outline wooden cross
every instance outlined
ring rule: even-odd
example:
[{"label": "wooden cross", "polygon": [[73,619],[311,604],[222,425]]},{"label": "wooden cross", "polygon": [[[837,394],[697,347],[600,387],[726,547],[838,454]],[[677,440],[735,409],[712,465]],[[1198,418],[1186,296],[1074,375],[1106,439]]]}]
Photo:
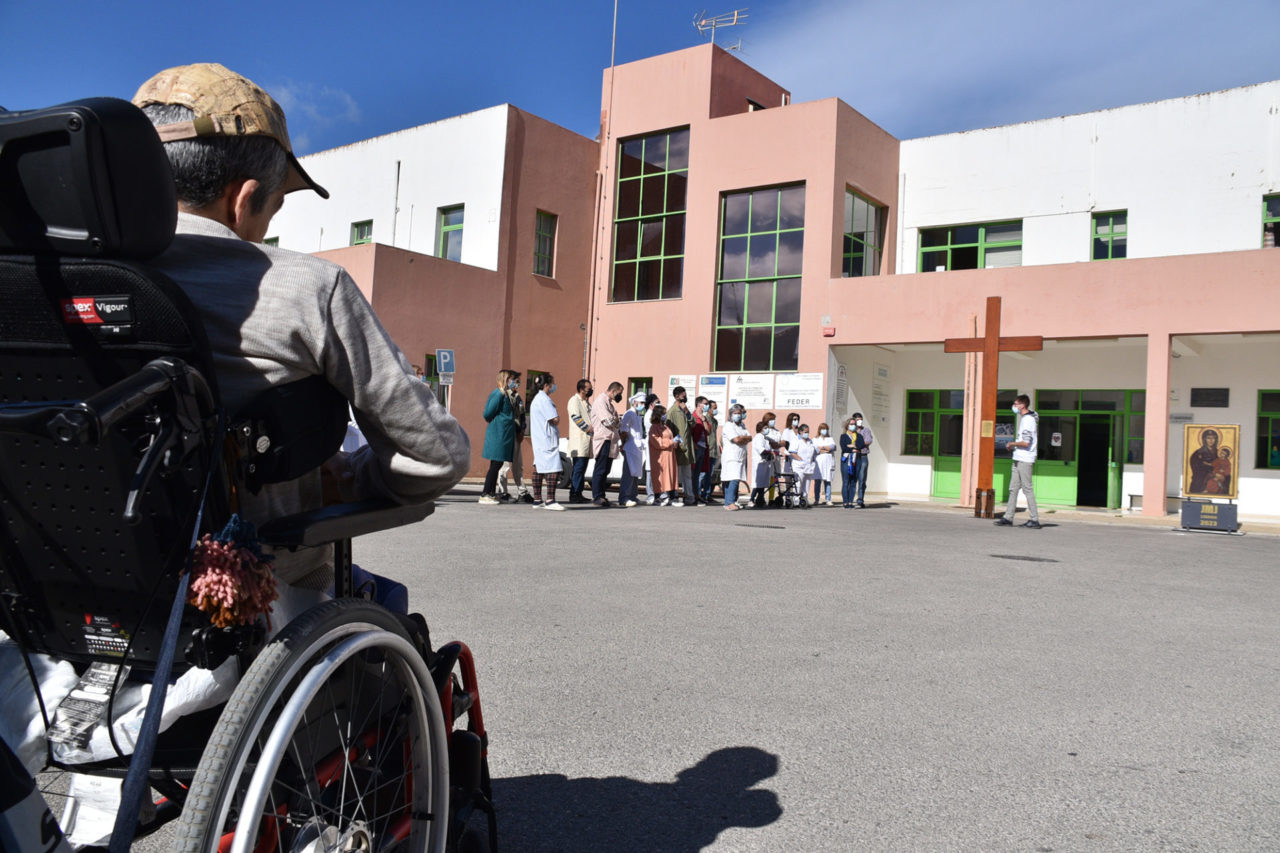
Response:
[{"label": "wooden cross", "polygon": [[983,337],[971,338],[949,338],[944,340],[944,353],[982,352],[982,389],[980,405],[981,423],[978,460],[978,480],[975,493],[975,517],[992,518],[994,514],[993,470],[994,466],[994,430],[997,401],[999,353],[1007,351],[1039,351],[1043,349],[1043,337],[1036,336],[1000,337],[1001,297],[988,297],[986,301],[986,318]]}]

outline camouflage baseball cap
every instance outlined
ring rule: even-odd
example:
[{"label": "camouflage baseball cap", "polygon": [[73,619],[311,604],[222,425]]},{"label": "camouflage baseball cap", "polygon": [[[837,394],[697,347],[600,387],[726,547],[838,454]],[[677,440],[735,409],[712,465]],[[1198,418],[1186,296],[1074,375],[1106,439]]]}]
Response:
[{"label": "camouflage baseball cap", "polygon": [[163,70],[143,84],[133,98],[133,103],[139,107],[155,104],[171,104],[185,106],[195,113],[195,120],[159,126],[157,130],[163,142],[215,136],[265,136],[275,140],[286,152],[290,167],[284,186],[285,193],[310,188],[327,200],[329,193],[308,176],[293,154],[283,111],[273,98],[253,82],[217,63],[197,63]]}]

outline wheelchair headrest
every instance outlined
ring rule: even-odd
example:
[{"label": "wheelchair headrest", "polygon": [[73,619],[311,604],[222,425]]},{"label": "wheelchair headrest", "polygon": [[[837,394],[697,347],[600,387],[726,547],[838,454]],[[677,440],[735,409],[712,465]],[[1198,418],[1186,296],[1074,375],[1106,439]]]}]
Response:
[{"label": "wheelchair headrest", "polygon": [[38,110],[0,113],[0,254],[49,255],[145,260],[162,252],[172,242],[177,220],[176,192],[170,166],[156,130],[141,110],[120,98],[93,98]]}]

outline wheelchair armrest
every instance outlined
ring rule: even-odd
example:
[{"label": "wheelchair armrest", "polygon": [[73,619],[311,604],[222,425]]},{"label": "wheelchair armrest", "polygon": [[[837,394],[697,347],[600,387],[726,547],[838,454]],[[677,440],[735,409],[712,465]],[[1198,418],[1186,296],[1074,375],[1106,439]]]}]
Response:
[{"label": "wheelchair armrest", "polygon": [[332,505],[324,508],[283,517],[267,523],[259,531],[259,538],[263,543],[278,547],[316,546],[418,522],[434,512],[434,503],[402,505],[385,499],[371,499],[363,501]]}]

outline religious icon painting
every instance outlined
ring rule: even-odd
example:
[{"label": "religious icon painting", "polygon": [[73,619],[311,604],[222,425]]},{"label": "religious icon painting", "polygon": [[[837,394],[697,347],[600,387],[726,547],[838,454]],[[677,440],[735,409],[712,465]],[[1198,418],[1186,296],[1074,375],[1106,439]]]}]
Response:
[{"label": "religious icon painting", "polygon": [[1184,430],[1183,491],[1185,497],[1236,499],[1238,495],[1238,462],[1240,425],[1220,425],[1186,424]]}]

